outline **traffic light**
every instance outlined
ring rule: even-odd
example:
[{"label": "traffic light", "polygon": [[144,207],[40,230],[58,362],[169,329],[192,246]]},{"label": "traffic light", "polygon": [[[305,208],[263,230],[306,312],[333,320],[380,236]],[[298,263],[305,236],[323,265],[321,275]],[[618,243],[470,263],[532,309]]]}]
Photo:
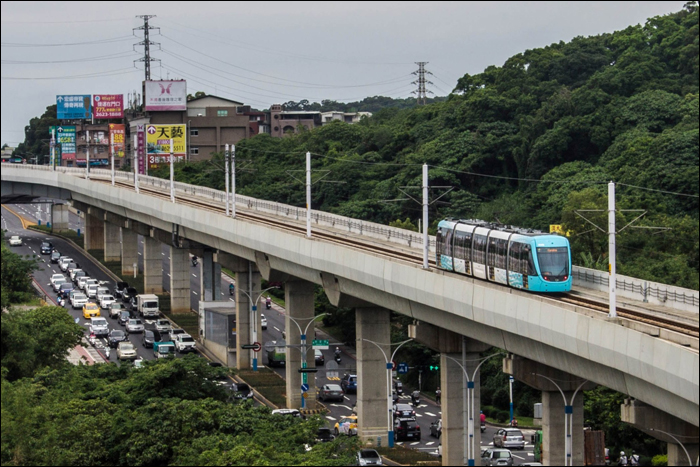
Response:
[{"label": "traffic light", "polygon": [[430,365],[429,367],[429,371],[439,371],[439,365]]}]

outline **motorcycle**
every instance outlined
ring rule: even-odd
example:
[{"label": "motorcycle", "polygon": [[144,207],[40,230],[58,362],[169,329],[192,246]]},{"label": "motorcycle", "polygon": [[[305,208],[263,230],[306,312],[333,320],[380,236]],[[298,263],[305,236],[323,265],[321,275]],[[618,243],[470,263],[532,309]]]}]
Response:
[{"label": "motorcycle", "polygon": [[266,309],[269,310],[271,309],[271,306],[272,302],[270,298],[269,297],[266,301]]},{"label": "motorcycle", "polygon": [[111,348],[107,347],[105,349],[105,355],[107,360],[111,359],[110,358],[110,349]]},{"label": "motorcycle", "polygon": [[336,363],[340,364],[341,362],[341,354],[340,352],[336,352],[334,355],[334,359]]},{"label": "motorcycle", "polygon": [[198,258],[195,256],[193,256],[192,259],[192,266],[197,266],[198,264]]},{"label": "motorcycle", "polygon": [[420,397],[412,394],[412,403],[414,407],[417,407],[420,403]]},{"label": "motorcycle", "polygon": [[486,427],[485,423],[481,423],[480,428],[481,433],[484,433],[486,431]]}]

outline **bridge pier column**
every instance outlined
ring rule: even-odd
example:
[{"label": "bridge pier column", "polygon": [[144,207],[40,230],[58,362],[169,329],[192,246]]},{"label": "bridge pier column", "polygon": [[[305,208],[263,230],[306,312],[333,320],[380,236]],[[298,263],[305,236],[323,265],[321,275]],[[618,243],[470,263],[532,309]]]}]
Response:
[{"label": "bridge pier column", "polygon": [[[621,407],[621,420],[641,430],[655,438],[668,443],[668,465],[680,466],[695,465],[699,455],[699,449],[698,438],[700,433],[698,427],[690,424],[656,408],[637,400],[631,399],[626,399]],[[683,447],[679,446],[678,441],[683,442]],[[691,463],[688,463],[688,455],[690,455]],[[666,434],[674,435],[676,439]]]},{"label": "bridge pier column", "polygon": [[51,209],[52,209],[51,217],[54,232],[63,232],[69,230],[69,213],[70,213],[68,205],[64,204],[53,204]]},{"label": "bridge pier column", "polygon": [[120,227],[109,222],[104,222],[104,235],[103,239],[104,259],[106,262],[121,261],[121,252],[120,241],[121,243]]},{"label": "bridge pier column", "polygon": [[93,250],[101,250],[104,246],[104,220],[86,212],[85,215],[85,227],[84,248],[86,251]]},{"label": "bridge pier column", "polygon": [[151,294],[163,294],[162,261],[162,250],[161,243],[157,240],[149,236],[144,236],[143,260],[144,268],[144,293]]},{"label": "bridge pier column", "polygon": [[572,422],[573,432],[569,434],[571,442],[572,465],[584,465],[584,448],[583,425],[584,421],[583,406],[583,391],[595,388],[595,383],[588,382],[578,377],[537,362],[515,356],[509,356],[503,360],[503,371],[529,386],[542,391],[542,429],[543,433],[542,452],[542,464],[547,465],[566,465],[566,434],[568,430],[565,426],[565,413],[570,413],[573,418]]},{"label": "bridge pier column", "polygon": [[[387,309],[375,307],[361,308],[357,307],[356,312],[357,361],[357,396],[358,434],[364,442],[371,441],[386,447],[389,442],[390,430],[393,430],[393,415],[390,411],[388,402],[391,395],[387,380],[389,373],[386,362],[386,358],[391,358],[392,350],[391,346],[390,319],[391,312]],[[384,352],[377,347],[374,343],[378,344]]]},{"label": "bridge pier column", "polygon": [[180,249],[170,246],[169,250],[170,260],[170,281],[171,309],[172,313],[184,313],[191,310],[190,266],[189,251],[186,249]]},{"label": "bridge pier column", "polygon": [[[237,344],[236,353],[236,368],[241,369],[251,369],[253,361],[253,350],[240,349],[240,345],[253,344],[252,319],[252,304],[248,296],[249,294],[254,300],[258,298],[261,288],[261,275],[255,263],[220,251],[217,256],[220,264],[232,271],[235,277],[235,295]],[[260,324],[258,309],[256,320],[259,328]],[[258,340],[263,336],[258,328]],[[262,358],[261,353],[257,353],[258,359]]]},{"label": "bridge pier column", "polygon": [[134,274],[134,264],[136,269],[136,274],[138,274],[138,235],[135,231],[126,228],[122,228],[121,237],[122,235],[121,252],[121,272],[123,276],[129,275],[132,278]]},{"label": "bridge pier column", "polygon": [[215,252],[212,250],[204,249],[201,259],[200,293],[201,299],[205,301],[212,301],[221,300],[221,265],[215,260]]},{"label": "bridge pier column", "polygon": [[295,280],[285,282],[285,298],[287,313],[285,317],[286,341],[288,346],[293,345],[298,347],[288,347],[286,357],[286,383],[287,407],[300,409],[302,405],[301,388],[302,383],[308,384],[309,388],[304,405],[306,409],[316,409],[316,386],[314,373],[306,373],[302,374],[298,372],[302,365],[300,344],[301,340],[299,326],[302,333],[307,326],[307,349],[306,358],[307,368],[315,368],[315,360],[311,345],[315,335],[315,324],[308,324],[314,316],[314,284],[306,281]]}]

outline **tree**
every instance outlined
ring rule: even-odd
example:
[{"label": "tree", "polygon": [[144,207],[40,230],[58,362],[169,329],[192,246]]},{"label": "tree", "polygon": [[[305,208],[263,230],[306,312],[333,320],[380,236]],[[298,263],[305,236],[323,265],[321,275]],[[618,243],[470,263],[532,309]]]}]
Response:
[{"label": "tree", "polygon": [[24,259],[19,255],[13,252],[7,245],[4,240],[1,244],[1,274],[0,281],[2,290],[0,299],[3,310],[13,304],[21,303],[28,300],[34,296],[32,285],[31,273],[37,266],[37,261],[33,259]]}]

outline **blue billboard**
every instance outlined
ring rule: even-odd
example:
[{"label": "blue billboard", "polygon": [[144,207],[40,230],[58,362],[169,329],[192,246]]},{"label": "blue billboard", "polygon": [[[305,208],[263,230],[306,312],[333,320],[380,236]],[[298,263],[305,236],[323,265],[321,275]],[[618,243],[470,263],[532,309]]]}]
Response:
[{"label": "blue billboard", "polygon": [[57,95],[56,99],[57,103],[57,119],[89,119],[92,115],[92,100],[91,95]]}]

